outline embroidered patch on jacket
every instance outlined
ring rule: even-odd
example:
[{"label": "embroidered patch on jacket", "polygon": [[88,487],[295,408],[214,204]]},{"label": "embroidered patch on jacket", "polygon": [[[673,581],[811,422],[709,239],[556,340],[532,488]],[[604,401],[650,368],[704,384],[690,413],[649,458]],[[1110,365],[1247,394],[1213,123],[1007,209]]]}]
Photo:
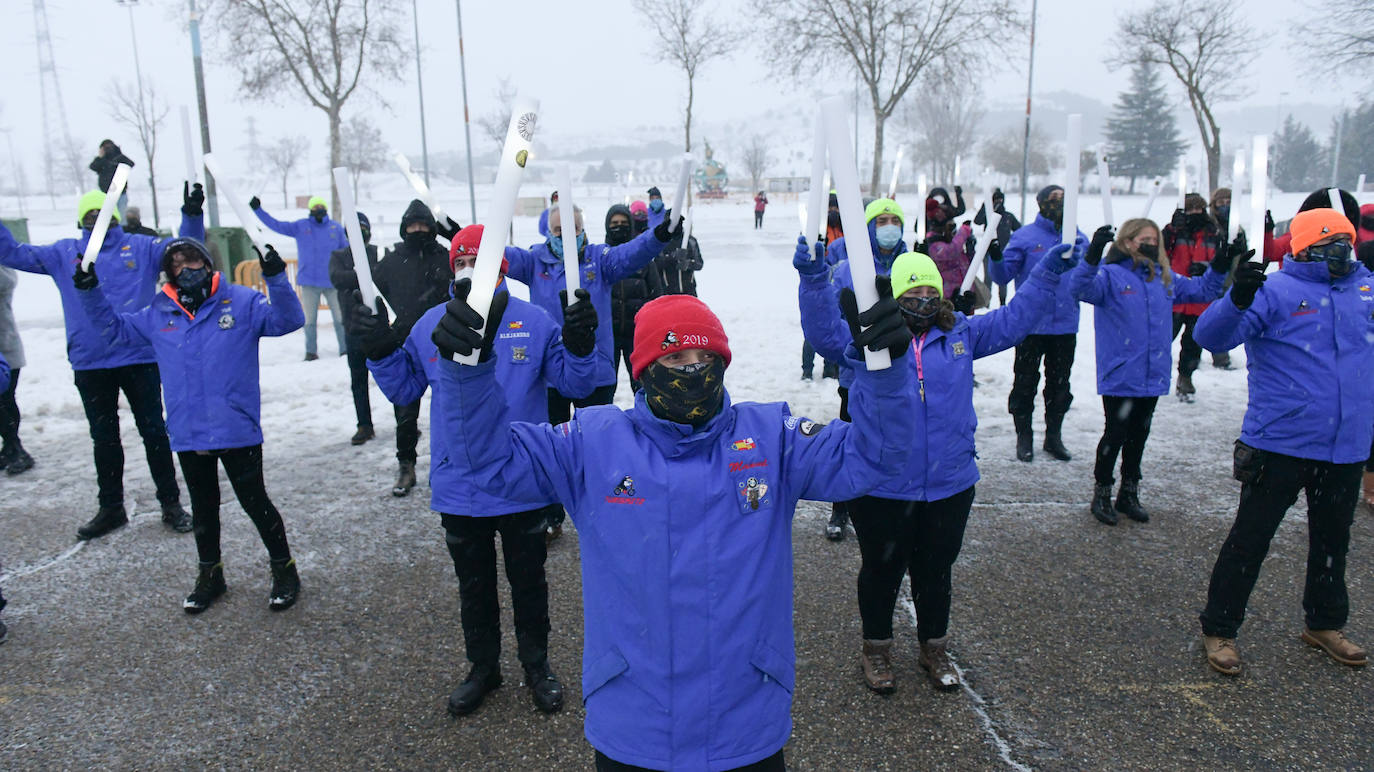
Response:
[{"label": "embroidered patch on jacket", "polygon": [[961,356],[965,354],[965,344],[961,341],[957,341],[953,343],[952,350],[954,356]]},{"label": "embroidered patch on jacket", "polygon": [[1290,316],[1306,315],[1316,313],[1318,309],[1311,307],[1305,299],[1301,300],[1297,308]]},{"label": "embroidered patch on jacket", "polygon": [[519,362],[527,360],[527,347],[521,346],[513,346],[511,349],[511,357],[512,361]]},{"label": "embroidered patch on jacket", "polygon": [[219,317],[218,324],[219,328],[223,330],[228,330],[234,327],[235,323],[235,319],[233,315],[229,313],[225,313]]},{"label": "embroidered patch on jacket", "polygon": [[644,497],[635,497],[635,484],[632,476],[626,474],[614,488],[611,495],[605,497],[605,503],[639,506],[645,502]]},{"label": "embroidered patch on jacket", "polygon": [[750,477],[739,484],[740,494],[744,496],[750,508],[754,510],[759,509],[761,503],[763,502],[769,487],[765,480],[757,477]]},{"label": "embroidered patch on jacket", "polygon": [[731,444],[731,449],[735,451],[739,451],[754,450],[756,447],[756,441],[751,437],[737,440]]}]

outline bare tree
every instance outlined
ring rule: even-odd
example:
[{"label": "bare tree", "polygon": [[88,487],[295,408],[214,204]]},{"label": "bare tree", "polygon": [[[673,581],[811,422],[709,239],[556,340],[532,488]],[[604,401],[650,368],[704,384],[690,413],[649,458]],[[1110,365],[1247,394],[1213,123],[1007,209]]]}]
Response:
[{"label": "bare tree", "polygon": [[743,152],[743,159],[745,167],[751,177],[752,183],[751,190],[758,190],[760,181],[771,162],[770,154],[765,140],[761,135],[755,134],[750,139]]},{"label": "bare tree", "polygon": [[953,179],[956,158],[970,159],[984,113],[981,104],[981,93],[976,84],[965,85],[945,76],[933,78],[927,87],[919,89],[922,98],[905,100],[900,120],[915,136],[916,159],[929,165],[934,180],[957,184],[965,181]]},{"label": "bare tree", "polygon": [[289,203],[287,193],[288,180],[291,173],[301,161],[308,149],[310,143],[304,136],[293,136],[281,137],[274,143],[261,148],[261,153],[266,163],[275,173],[280,175],[283,208],[289,208]]},{"label": "bare tree", "polygon": [[1295,39],[1308,50],[1311,59],[1333,72],[1346,65],[1374,65],[1374,0],[1313,0],[1306,4],[1310,12],[1306,16],[1307,20],[1294,30]]},{"label": "bare tree", "polygon": [[1237,0],[1215,0],[1202,4],[1179,0],[1158,0],[1152,7],[1123,16],[1118,23],[1118,44],[1115,49],[1131,51],[1134,55],[1126,59],[1108,59],[1110,69],[1142,61],[1166,67],[1183,87],[1196,121],[1208,160],[1210,189],[1216,189],[1220,172],[1221,150],[1220,127],[1213,113],[1213,106],[1237,98],[1236,84],[1249,58],[1256,35],[1239,13]]},{"label": "bare tree", "polygon": [[495,145],[496,153],[500,153],[505,140],[510,121],[513,102],[517,94],[517,90],[508,77],[502,77],[497,88],[493,92],[493,99],[496,105],[495,109],[478,118],[477,123],[482,130]]},{"label": "bare tree", "polygon": [[[984,164],[1000,174],[1017,177],[1018,182],[1022,172],[1023,137],[1021,127],[1009,126],[1000,132],[984,141],[979,152]],[[1049,174],[1049,155],[1056,152],[1050,139],[1041,126],[1037,123],[1032,125],[1030,136],[1029,173],[1034,174]]]},{"label": "bare tree", "polygon": [[145,153],[153,212],[153,224],[157,227],[160,217],[155,174],[155,158],[158,132],[171,108],[158,95],[151,83],[145,84],[142,90],[133,85],[114,81],[112,91],[107,93],[106,100],[107,108],[116,119],[136,132]]},{"label": "bare tree", "polygon": [[878,190],[883,172],[883,145],[885,125],[913,84],[929,70],[964,75],[972,73],[971,63],[987,61],[990,49],[1008,45],[1008,33],[1023,29],[1018,3],[1011,0],[798,0],[782,3],[771,0],[753,0],[753,8],[762,23],[757,28],[763,43],[772,48],[776,64],[794,76],[825,71],[820,68],[848,64],[858,75],[871,101],[874,123],[874,141],[871,190]]},{"label": "bare tree", "polygon": [[[241,75],[240,90],[250,98],[281,98],[287,91],[303,97],[328,117],[331,168],[341,165],[342,109],[359,90],[364,71],[378,83],[399,77],[408,60],[396,22],[402,18],[394,0],[230,0],[220,4],[216,28],[224,31],[223,48]],[[338,190],[333,189],[333,210],[338,211]]]},{"label": "bare tree", "polygon": [[379,170],[387,153],[387,145],[383,138],[381,130],[366,117],[355,115],[342,126],[341,164],[349,168],[352,181],[354,200],[358,201],[358,185],[361,173]]},{"label": "bare tree", "polygon": [[687,98],[685,110],[685,152],[692,151],[691,133],[694,99],[694,80],[700,68],[712,60],[729,54],[743,36],[730,27],[717,22],[721,19],[728,17],[698,0],[634,0],[634,8],[648,20],[653,27],[663,47],[654,51],[680,66],[687,79]]}]

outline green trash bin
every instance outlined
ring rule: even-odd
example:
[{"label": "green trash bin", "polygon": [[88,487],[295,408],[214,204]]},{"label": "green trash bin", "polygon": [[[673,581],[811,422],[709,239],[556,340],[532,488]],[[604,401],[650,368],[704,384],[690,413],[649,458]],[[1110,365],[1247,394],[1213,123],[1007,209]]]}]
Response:
[{"label": "green trash bin", "polygon": [[27,218],[21,217],[19,218],[6,218],[0,219],[0,221],[11,233],[16,241],[25,244],[30,243],[29,234],[27,226]]},{"label": "green trash bin", "polygon": [[207,229],[206,243],[218,269],[232,281],[235,275],[235,268],[239,263],[257,259],[252,247],[252,243],[245,230],[240,227],[216,227]]}]

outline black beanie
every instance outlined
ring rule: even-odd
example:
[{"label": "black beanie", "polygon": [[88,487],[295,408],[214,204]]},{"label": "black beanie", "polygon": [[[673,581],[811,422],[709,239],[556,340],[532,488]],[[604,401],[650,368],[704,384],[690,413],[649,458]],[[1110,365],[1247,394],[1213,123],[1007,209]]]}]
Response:
[{"label": "black beanie", "polygon": [[[1330,201],[1329,188],[1323,188],[1309,194],[1299,207],[1298,211],[1303,212],[1323,208],[1331,208]],[[1339,192],[1345,216],[1352,224],[1357,225],[1360,221],[1360,205],[1350,192],[1342,189]]]},{"label": "black beanie", "polygon": [[208,269],[213,272],[215,268],[214,259],[203,243],[195,239],[189,238],[177,238],[168,242],[164,248],[160,263],[161,271],[170,279],[172,275],[171,264],[173,253],[179,251],[191,251],[198,252],[202,257]]},{"label": "black beanie", "polygon": [[1037,204],[1041,204],[1048,200],[1049,196],[1056,191],[1063,191],[1063,187],[1056,185],[1048,185],[1040,190],[1037,194],[1036,197]]},{"label": "black beanie", "polygon": [[647,192],[648,196],[656,196],[663,197],[660,191],[656,186],[648,189]]}]

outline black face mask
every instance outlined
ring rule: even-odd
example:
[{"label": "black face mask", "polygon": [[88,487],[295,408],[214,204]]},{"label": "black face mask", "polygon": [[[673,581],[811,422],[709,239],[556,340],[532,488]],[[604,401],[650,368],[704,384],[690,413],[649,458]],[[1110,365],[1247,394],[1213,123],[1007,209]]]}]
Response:
[{"label": "black face mask", "polygon": [[1061,201],[1046,201],[1039,204],[1039,211],[1042,216],[1051,221],[1057,226],[1062,226],[1063,204]]},{"label": "black face mask", "polygon": [[722,408],[724,396],[723,376],[725,364],[723,359],[717,358],[710,363],[697,363],[681,368],[668,367],[657,363],[652,364],[642,372],[640,380],[647,404],[653,413],[662,419],[699,428],[709,422]]},{"label": "black face mask", "polygon": [[416,252],[420,251],[429,243],[434,241],[434,236],[431,232],[424,230],[408,232],[403,235],[403,243],[411,250]]},{"label": "black face mask", "polygon": [[327,216],[327,212],[321,211],[311,210],[310,217],[317,223],[322,223]]},{"label": "black face mask", "polygon": [[211,293],[212,271],[207,267],[199,268],[183,268],[175,279],[179,303],[188,311],[194,314]]},{"label": "black face mask", "polygon": [[1231,207],[1227,205],[1225,206],[1219,206],[1215,207],[1218,218],[1222,220],[1228,219]]},{"label": "black face mask", "polygon": [[1331,277],[1338,278],[1346,276],[1354,269],[1356,262],[1351,259],[1353,248],[1348,242],[1334,242],[1326,245],[1309,247],[1307,251],[1307,260],[1313,262],[1322,261],[1326,262]]},{"label": "black face mask", "polygon": [[923,334],[930,329],[941,307],[941,298],[937,297],[924,297],[899,301],[899,307],[904,321],[909,330],[916,336]]},{"label": "black face mask", "polygon": [[1141,255],[1153,261],[1157,260],[1159,255],[1159,250],[1158,245],[1152,244],[1142,244],[1137,248]]},{"label": "black face mask", "polygon": [[1197,231],[1202,229],[1208,224],[1209,219],[1205,213],[1197,212],[1185,214],[1185,223],[1187,228],[1193,231]]},{"label": "black face mask", "polygon": [[616,225],[607,229],[606,239],[608,245],[614,246],[628,242],[632,239],[631,225]]},{"label": "black face mask", "polygon": [[840,215],[838,211],[832,211],[827,212],[827,227],[839,227],[841,223]]},{"label": "black face mask", "polygon": [[633,218],[633,230],[636,235],[645,232],[648,228],[648,223],[647,218]]}]

